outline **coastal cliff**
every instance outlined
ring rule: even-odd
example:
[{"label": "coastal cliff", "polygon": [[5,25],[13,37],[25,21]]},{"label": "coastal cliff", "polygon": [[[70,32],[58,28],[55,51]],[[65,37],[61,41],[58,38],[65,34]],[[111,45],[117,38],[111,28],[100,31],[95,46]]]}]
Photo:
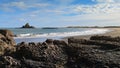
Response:
[{"label": "coastal cliff", "polygon": [[[32,42],[28,43],[22,42],[18,44],[14,45],[14,42],[12,36],[13,34],[7,30],[0,30],[0,47],[2,48],[0,51],[3,54],[0,54],[0,68],[120,68],[120,62],[119,58],[120,56],[120,37],[102,36],[93,36],[89,38],[91,39],[82,39],[68,38],[68,40],[67,42],[62,40],[56,40],[48,39],[44,42],[40,43],[41,42],[36,43]],[[8,37],[10,36],[10,38],[8,41]],[[3,38],[5,39],[7,40],[3,40]]]}]

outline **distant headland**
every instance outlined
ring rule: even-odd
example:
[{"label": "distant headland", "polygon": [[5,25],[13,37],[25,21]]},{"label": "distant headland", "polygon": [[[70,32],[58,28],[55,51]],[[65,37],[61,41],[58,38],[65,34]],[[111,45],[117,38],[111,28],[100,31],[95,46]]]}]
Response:
[{"label": "distant headland", "polygon": [[68,26],[65,28],[120,28],[120,26]]},{"label": "distant headland", "polygon": [[29,25],[29,23],[27,23],[20,28],[36,28],[33,26]]}]

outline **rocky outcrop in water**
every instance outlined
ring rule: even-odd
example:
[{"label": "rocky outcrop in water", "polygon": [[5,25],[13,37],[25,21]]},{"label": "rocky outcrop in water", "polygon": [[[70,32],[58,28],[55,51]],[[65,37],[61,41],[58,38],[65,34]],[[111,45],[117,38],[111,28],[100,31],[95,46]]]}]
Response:
[{"label": "rocky outcrop in water", "polygon": [[34,26],[30,26],[29,23],[27,23],[20,28],[36,28]]},{"label": "rocky outcrop in water", "polygon": [[[41,43],[36,43],[32,42],[28,43],[23,42],[19,43],[15,48],[17,50],[8,54],[6,52],[1,56],[0,57],[0,68],[120,68],[120,43],[119,41],[115,41],[115,37],[116,38],[118,37],[102,36],[93,36],[89,39],[79,39],[69,38],[67,42],[61,40],[57,40],[47,39],[45,42]],[[7,43],[2,44],[5,45],[7,45]]]}]

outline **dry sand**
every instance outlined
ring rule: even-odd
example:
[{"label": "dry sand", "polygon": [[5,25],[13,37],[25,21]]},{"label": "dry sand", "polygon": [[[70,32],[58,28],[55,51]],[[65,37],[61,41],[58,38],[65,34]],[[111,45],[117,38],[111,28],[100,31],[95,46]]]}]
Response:
[{"label": "dry sand", "polygon": [[[96,34],[96,35],[112,36],[112,37],[120,36],[120,28],[104,28],[104,29],[108,29],[112,31],[103,34]],[[72,36],[73,38],[75,38],[75,39],[89,39],[92,35],[84,35],[84,36]],[[64,40],[67,40],[67,38],[71,38],[71,37],[66,37],[66,38],[64,38]],[[103,29],[103,28],[102,28]]]}]

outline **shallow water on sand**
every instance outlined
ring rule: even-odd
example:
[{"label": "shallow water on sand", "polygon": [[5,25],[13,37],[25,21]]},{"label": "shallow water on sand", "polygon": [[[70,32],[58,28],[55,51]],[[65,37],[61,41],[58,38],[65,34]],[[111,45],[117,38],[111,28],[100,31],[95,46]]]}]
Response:
[{"label": "shallow water on sand", "polygon": [[42,42],[46,40],[47,39],[60,39],[64,37],[75,36],[83,35],[87,35],[100,34],[105,33],[109,31],[108,29],[104,29],[92,28],[63,28],[49,29],[36,28],[34,29],[18,29],[17,29],[12,28],[8,30],[14,31],[13,32],[15,35],[14,40],[15,38],[16,43],[19,43],[23,41],[26,42]]}]

